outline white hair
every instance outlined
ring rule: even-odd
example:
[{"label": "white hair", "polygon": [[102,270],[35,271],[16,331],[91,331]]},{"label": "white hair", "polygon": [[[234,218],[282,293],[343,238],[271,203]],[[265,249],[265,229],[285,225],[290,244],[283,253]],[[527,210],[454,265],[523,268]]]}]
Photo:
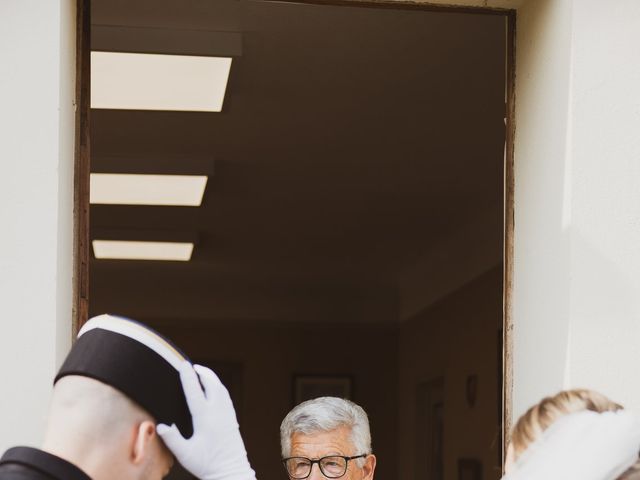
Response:
[{"label": "white hair", "polygon": [[[291,453],[291,438],[294,433],[301,433],[307,435],[319,432],[327,432],[342,427],[350,428],[351,434],[351,439],[356,455],[371,453],[371,437],[369,423],[367,415],[363,408],[351,401],[335,397],[319,397],[299,404],[289,412],[282,422],[280,428],[281,450],[283,458],[289,457]],[[357,459],[358,466],[363,467],[364,459]]]}]

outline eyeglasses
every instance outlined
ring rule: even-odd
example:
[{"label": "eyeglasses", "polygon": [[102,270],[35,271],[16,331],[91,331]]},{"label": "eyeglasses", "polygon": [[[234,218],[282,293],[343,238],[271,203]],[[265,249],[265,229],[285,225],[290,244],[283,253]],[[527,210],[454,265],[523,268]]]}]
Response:
[{"label": "eyeglasses", "polygon": [[355,456],[327,456],[314,460],[304,457],[291,457],[283,459],[283,463],[288,474],[291,479],[298,480],[306,479],[310,476],[314,462],[317,463],[322,474],[327,478],[333,479],[342,477],[346,473],[348,465],[348,461],[368,456],[368,453]]}]

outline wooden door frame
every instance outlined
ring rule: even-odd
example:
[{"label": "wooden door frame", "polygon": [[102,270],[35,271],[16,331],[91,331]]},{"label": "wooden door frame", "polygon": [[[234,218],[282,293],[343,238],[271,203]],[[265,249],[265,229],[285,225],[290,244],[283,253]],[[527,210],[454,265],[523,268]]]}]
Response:
[{"label": "wooden door frame", "polygon": [[[513,406],[513,316],[512,311],[513,295],[514,221],[514,194],[515,178],[514,171],[516,36],[516,10],[481,6],[459,6],[437,5],[417,1],[377,0],[277,0],[293,3],[374,8],[496,15],[504,16],[507,22],[506,47],[506,118],[504,184],[503,314],[502,397],[502,459],[505,454],[512,421]],[[88,318],[89,301],[90,225],[89,219],[90,209],[89,187],[90,176],[90,0],[76,0],[77,10],[75,151],[74,172],[74,234],[73,257],[73,304],[72,329],[74,336]]]},{"label": "wooden door frame", "polygon": [[74,210],[73,235],[73,278],[72,293],[73,297],[72,334],[75,339],[78,329],[88,320],[89,292],[90,229],[90,199],[89,195],[90,173],[90,54],[91,50],[90,39],[90,0],[76,0],[76,43],[75,144],[74,173],[74,197],[73,206]]},{"label": "wooden door frame", "polygon": [[506,455],[506,451],[512,427],[513,411],[513,297],[514,262],[515,195],[515,169],[514,165],[515,125],[516,114],[515,110],[516,80],[516,10],[511,10],[507,15],[506,62],[506,115],[504,181],[503,252],[503,310],[502,367],[503,371],[502,386],[502,454],[503,466]]}]

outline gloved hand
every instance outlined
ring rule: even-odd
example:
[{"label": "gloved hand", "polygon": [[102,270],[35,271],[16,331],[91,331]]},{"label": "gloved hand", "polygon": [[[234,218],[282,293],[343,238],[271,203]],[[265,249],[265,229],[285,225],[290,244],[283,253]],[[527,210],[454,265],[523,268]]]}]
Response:
[{"label": "gloved hand", "polygon": [[[205,367],[184,362],[179,371],[186,400],[192,416],[194,434],[188,439],[184,438],[175,424],[170,426],[159,424],[156,431],[181,465],[200,480],[255,480],[255,473],[250,466],[240,432],[232,402],[227,390],[213,371]],[[199,383],[204,387],[204,393]]]}]

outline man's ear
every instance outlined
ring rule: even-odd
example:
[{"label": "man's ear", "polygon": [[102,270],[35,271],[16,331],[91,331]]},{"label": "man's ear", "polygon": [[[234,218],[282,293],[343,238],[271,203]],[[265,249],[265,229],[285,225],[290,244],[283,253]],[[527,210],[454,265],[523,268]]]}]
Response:
[{"label": "man's ear", "polygon": [[138,425],[134,433],[134,440],[131,455],[132,462],[137,465],[143,463],[146,457],[150,454],[152,442],[156,434],[156,429],[155,424],[151,421],[145,420]]},{"label": "man's ear", "polygon": [[376,463],[376,459],[375,455],[371,454],[365,458],[365,463],[362,469],[363,473],[363,480],[373,480]]}]

